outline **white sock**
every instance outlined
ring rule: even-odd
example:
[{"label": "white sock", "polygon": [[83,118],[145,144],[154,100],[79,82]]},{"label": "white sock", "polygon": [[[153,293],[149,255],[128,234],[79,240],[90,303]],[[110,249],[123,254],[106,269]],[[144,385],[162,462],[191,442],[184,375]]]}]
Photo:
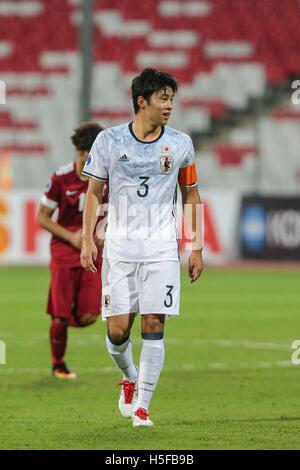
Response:
[{"label": "white sock", "polygon": [[137,369],[133,362],[132,349],[132,345],[129,337],[124,343],[120,345],[116,345],[111,342],[108,336],[106,336],[106,343],[108,351],[118,368],[122,370],[124,378],[127,380],[134,382],[137,380]]},{"label": "white sock", "polygon": [[148,411],[149,405],[160,375],[164,361],[164,339],[154,340],[143,339],[142,344],[142,349],[140,359],[138,386],[138,399],[134,409],[134,411],[141,407]]}]

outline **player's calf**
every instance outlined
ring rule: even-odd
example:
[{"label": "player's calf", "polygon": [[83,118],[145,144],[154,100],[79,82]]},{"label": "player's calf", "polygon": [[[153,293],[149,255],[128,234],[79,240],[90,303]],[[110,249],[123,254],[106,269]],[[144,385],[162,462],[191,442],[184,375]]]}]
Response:
[{"label": "player's calf", "polygon": [[56,317],[52,319],[49,333],[51,350],[52,362],[57,364],[63,362],[63,358],[65,354],[67,343],[67,332],[68,324],[66,318]]},{"label": "player's calf", "polygon": [[138,371],[133,362],[131,342],[129,336],[123,337],[120,342],[114,341],[117,336],[111,337],[109,331],[106,340],[107,349],[116,365],[123,372],[123,379],[119,384],[121,387],[118,404],[120,413],[125,417],[131,417],[133,409],[136,403],[137,397],[137,385]]},{"label": "player's calf", "polygon": [[76,379],[76,374],[68,369],[67,365],[64,361],[64,357],[66,349],[67,343],[67,337],[68,319],[61,317],[53,317],[50,328],[50,341],[51,345],[52,365],[52,372],[55,377],[59,379]]},{"label": "player's calf", "polygon": [[[161,323],[159,316],[157,314],[157,322],[154,320],[154,315],[148,316],[150,323],[154,324],[154,332],[142,332],[142,347],[140,359],[140,364],[138,386],[138,398],[133,411],[133,426],[152,426],[153,424],[148,417],[148,411],[151,399],[156,388],[163,365],[164,361],[164,350],[163,331],[155,331],[157,326],[155,323]],[[143,322],[145,326],[146,317]]]}]

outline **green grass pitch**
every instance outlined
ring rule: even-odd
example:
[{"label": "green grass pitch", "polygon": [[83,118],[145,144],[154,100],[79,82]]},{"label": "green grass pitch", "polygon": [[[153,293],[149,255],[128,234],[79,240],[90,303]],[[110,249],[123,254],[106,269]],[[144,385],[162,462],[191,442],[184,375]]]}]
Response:
[{"label": "green grass pitch", "polygon": [[[69,329],[68,365],[78,373],[78,380],[72,383],[59,381],[50,375],[48,334],[49,318],[44,313],[49,277],[47,268],[0,268],[0,340],[5,341],[7,350],[7,364],[0,366],[0,449],[7,449],[224,449],[299,449],[300,419],[300,366],[291,365],[291,343],[300,337],[300,316],[299,273],[295,270],[278,271],[251,269],[206,269],[200,282],[191,286],[183,269],[182,274],[181,317],[167,321],[166,328],[166,355],[165,366],[151,405],[151,418],[155,423],[155,428],[133,429],[130,422],[120,416],[117,407],[119,375],[105,349],[105,323],[100,321],[87,329]],[[136,361],[140,351],[139,318],[137,318],[132,335]]]}]

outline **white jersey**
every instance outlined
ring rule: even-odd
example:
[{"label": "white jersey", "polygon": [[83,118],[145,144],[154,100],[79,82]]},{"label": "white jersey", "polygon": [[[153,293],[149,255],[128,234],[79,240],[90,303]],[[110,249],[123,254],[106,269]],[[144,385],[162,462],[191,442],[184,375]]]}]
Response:
[{"label": "white jersey", "polygon": [[197,184],[195,165],[195,155],[191,138],[187,135],[169,127],[163,127],[160,135],[156,140],[149,142],[142,142],[134,134],[132,130],[132,122],[115,127],[109,128],[99,134],[95,141],[83,170],[83,174],[100,180],[109,180],[109,195],[108,224],[105,239],[104,257],[112,260],[144,262],[155,261],[179,261],[175,209],[178,176],[181,185],[192,186]]}]

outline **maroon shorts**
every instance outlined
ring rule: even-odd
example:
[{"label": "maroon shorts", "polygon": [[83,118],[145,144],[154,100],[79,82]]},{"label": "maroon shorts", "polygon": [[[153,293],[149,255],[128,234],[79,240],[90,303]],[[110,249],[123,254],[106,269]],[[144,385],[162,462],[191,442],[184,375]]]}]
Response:
[{"label": "maroon shorts", "polygon": [[55,266],[51,266],[51,279],[48,298],[47,313],[54,317],[58,317],[67,318],[69,326],[79,326],[78,319],[85,314],[90,314],[96,316],[100,315],[101,305],[101,269],[96,273],[87,272],[82,267]]}]

